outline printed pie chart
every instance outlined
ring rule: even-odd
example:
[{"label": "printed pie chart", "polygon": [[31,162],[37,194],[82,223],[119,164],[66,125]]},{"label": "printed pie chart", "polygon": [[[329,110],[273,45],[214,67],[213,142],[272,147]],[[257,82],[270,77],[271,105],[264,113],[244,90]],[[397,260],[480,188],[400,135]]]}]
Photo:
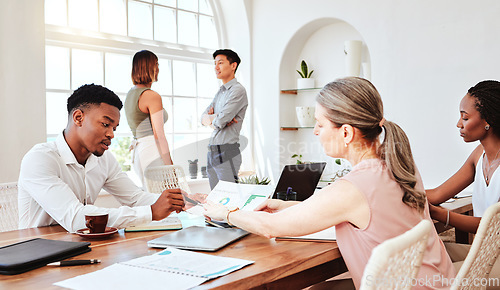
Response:
[{"label": "printed pie chart", "polygon": [[223,205],[225,205],[229,203],[230,199],[231,198],[227,197],[222,199],[218,202],[221,203]]}]

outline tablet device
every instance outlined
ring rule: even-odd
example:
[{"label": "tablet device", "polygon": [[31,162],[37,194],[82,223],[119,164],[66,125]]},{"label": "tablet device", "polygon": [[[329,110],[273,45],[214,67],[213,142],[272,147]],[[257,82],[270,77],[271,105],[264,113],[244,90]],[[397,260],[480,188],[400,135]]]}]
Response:
[{"label": "tablet device", "polygon": [[208,227],[192,226],[163,236],[154,240],[148,241],[148,247],[161,248],[173,247],[181,249],[205,251],[215,251],[249,234],[249,233],[241,229],[235,228],[224,228]]},{"label": "tablet device", "polygon": [[49,263],[62,260],[84,253],[91,251],[90,244],[89,242],[76,242],[53,240],[38,238],[33,239],[1,247],[0,248],[0,274],[9,275],[19,274],[31,270],[47,265]]},{"label": "tablet device", "polygon": [[326,165],[326,162],[320,162],[316,163],[298,164],[291,165],[287,165],[284,167],[272,198],[277,198],[277,192],[283,191],[287,191],[288,187],[291,187],[293,191],[297,193],[296,201],[302,201],[310,197],[314,192],[322,174]]}]

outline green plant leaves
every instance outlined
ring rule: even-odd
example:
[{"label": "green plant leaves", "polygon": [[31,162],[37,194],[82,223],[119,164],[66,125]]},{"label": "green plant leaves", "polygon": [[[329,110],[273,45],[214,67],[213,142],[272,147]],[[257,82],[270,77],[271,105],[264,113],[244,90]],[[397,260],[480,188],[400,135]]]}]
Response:
[{"label": "green plant leaves", "polygon": [[306,78],[303,74],[303,73],[298,70],[296,70],[302,78]]},{"label": "green plant leaves", "polygon": [[306,62],[303,60],[302,59],[301,65],[301,69],[305,79],[306,77],[307,79],[308,73],[308,68]]},{"label": "green plant leaves", "polygon": [[239,179],[239,183],[244,184],[251,184],[266,185],[270,183],[270,179],[266,177],[261,179],[257,178],[259,177],[255,175],[251,176],[245,177]]},{"label": "green plant leaves", "polygon": [[297,70],[296,70],[302,78],[310,78],[314,70],[311,70],[309,73],[307,64],[303,59],[301,62],[301,71]]}]

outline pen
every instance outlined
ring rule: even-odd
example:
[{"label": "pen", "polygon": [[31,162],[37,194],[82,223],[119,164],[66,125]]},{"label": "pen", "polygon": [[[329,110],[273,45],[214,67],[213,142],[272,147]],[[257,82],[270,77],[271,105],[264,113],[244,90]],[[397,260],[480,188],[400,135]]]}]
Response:
[{"label": "pen", "polygon": [[101,261],[97,259],[92,259],[88,260],[70,260],[55,262],[47,264],[47,266],[70,266],[83,265],[100,263]]},{"label": "pen", "polygon": [[188,195],[183,195],[186,201],[187,201],[195,205],[201,204],[199,203],[201,202],[192,199],[187,196]]}]

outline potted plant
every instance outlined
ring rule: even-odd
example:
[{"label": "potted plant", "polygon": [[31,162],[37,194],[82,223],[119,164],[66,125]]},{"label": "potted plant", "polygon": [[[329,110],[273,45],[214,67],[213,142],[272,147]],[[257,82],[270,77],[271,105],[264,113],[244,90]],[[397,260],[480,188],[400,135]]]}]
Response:
[{"label": "potted plant", "polygon": [[335,164],[337,168],[337,170],[331,180],[333,182],[342,177],[346,175],[351,171],[351,167],[349,163],[344,159],[338,158],[336,159],[335,160]]},{"label": "potted plant", "polygon": [[296,164],[310,164],[315,163],[317,162],[311,161],[305,161],[301,158],[303,158],[302,154],[294,154],[290,157],[293,159],[297,158],[296,159]]},{"label": "potted plant", "polygon": [[266,177],[259,179],[257,175],[251,175],[253,176],[241,177],[238,182],[242,184],[253,184],[262,185],[266,185],[270,183],[270,179]]},{"label": "potted plant", "polygon": [[[310,106],[301,106],[296,108],[296,113],[299,127],[312,127],[315,125],[315,121],[314,114],[315,108]],[[301,77],[301,78],[297,79],[297,89],[301,89],[314,88],[315,84],[315,80],[311,76],[314,70],[309,71],[309,69],[305,60],[302,60],[301,65],[301,70],[296,70]]]},{"label": "potted plant", "polygon": [[297,158],[296,160],[296,164],[303,164],[302,157],[302,155],[300,154],[294,154],[290,157],[293,158]]},{"label": "potted plant", "polygon": [[314,71],[314,70],[309,71],[307,64],[304,59],[303,61],[302,59],[301,66],[301,70],[296,70],[299,74],[302,77],[297,79],[297,89],[314,88],[315,84],[315,82],[314,78],[311,78],[311,76]]}]

